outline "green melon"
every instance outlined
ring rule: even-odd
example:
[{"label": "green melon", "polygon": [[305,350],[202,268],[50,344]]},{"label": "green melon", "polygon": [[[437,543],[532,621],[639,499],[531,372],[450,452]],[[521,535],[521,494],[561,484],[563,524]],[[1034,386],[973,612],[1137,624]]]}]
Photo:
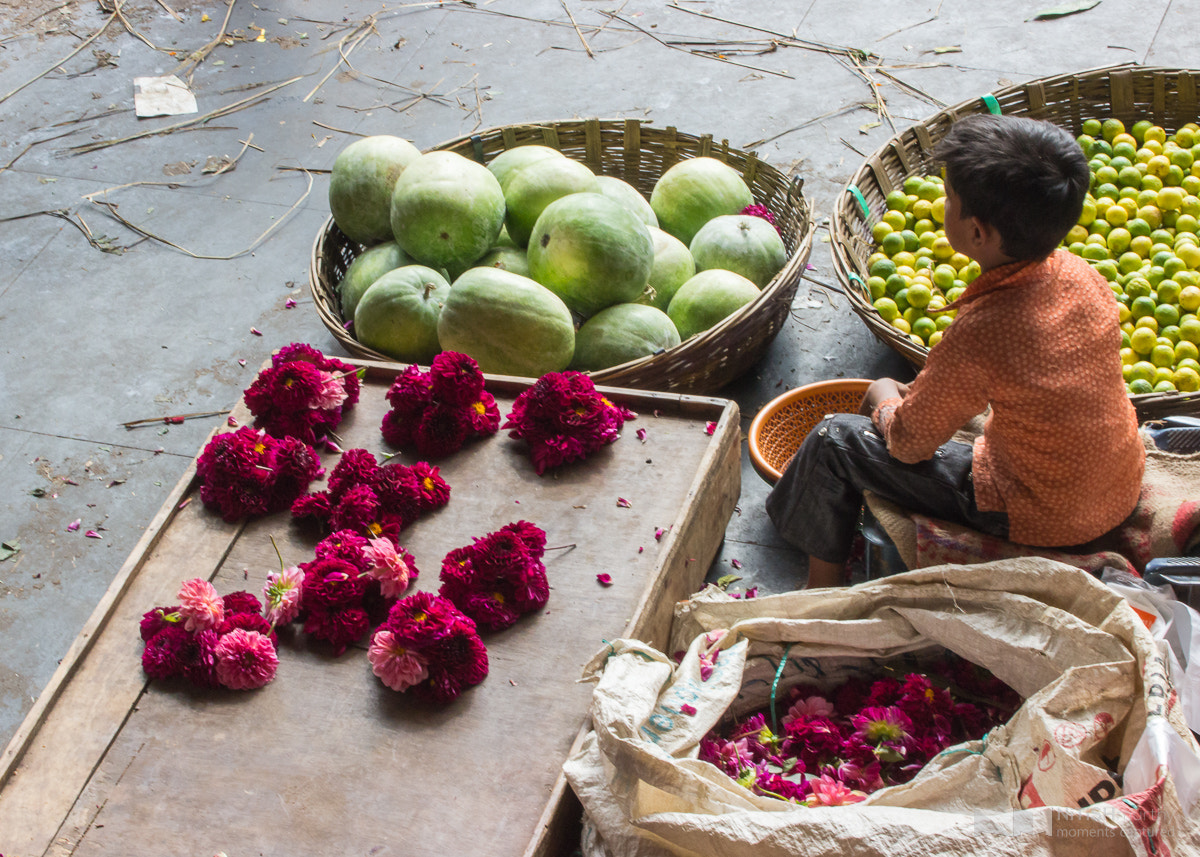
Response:
[{"label": "green melon", "polygon": [[379,277],[392,270],[411,263],[407,256],[393,240],[369,248],[353,259],[337,287],[342,316],[346,320],[352,320],[358,303],[365,292]]},{"label": "green melon", "polygon": [[595,314],[582,325],[576,335],[575,355],[570,368],[582,371],[598,371],[662,352],[680,344],[680,336],[674,324],[665,312],[654,307],[635,303],[623,303],[611,306]]},{"label": "green melon", "polygon": [[597,177],[587,166],[580,162],[564,157],[554,158],[548,157],[511,170],[501,184],[506,206],[505,227],[511,239],[520,247],[525,247],[538,217],[551,202],[573,193],[598,191]]},{"label": "green melon", "polygon": [[649,202],[634,186],[623,180],[612,176],[598,175],[597,180],[600,193],[629,208],[644,222],[651,227],[658,227],[658,220]]},{"label": "green melon", "polygon": [[739,274],[721,269],[712,269],[698,273],[681,286],[671,301],[667,311],[668,315],[675,325],[682,340],[711,328],[746,304],[758,297],[760,290],[751,281]]},{"label": "green melon", "polygon": [[470,268],[455,281],[438,321],[438,338],[442,349],[464,353],[472,357],[484,372],[537,378],[548,372],[561,371],[569,365],[574,351],[575,332],[571,313],[558,296],[527,277],[491,267]]},{"label": "green melon", "polygon": [[665,312],[672,298],[681,285],[696,274],[696,266],[688,247],[672,235],[657,227],[651,227],[650,232],[654,249],[654,260],[648,284],[649,290],[646,295],[638,300],[639,303],[646,303]]},{"label": "green melon", "polygon": [[526,251],[516,247],[496,246],[483,255],[472,267],[491,267],[528,277],[529,277],[529,267]]},{"label": "green melon", "polygon": [[612,304],[635,301],[645,289],[653,264],[653,245],[647,226],[628,209],[599,193],[578,193],[560,198],[546,207],[535,225],[527,251],[531,276],[559,296],[570,309],[585,318]]},{"label": "green melon", "polygon": [[487,168],[502,186],[509,173],[527,165],[548,158],[566,158],[559,150],[547,146],[532,144],[515,147],[501,152],[487,164]]},{"label": "green melon", "polygon": [[712,157],[697,157],[678,162],[659,177],[651,193],[650,203],[662,228],[688,245],[702,226],[716,216],[739,213],[754,201],[751,192],[739,172],[727,164]]},{"label": "green melon", "polygon": [[410,163],[420,157],[421,153],[410,141],[390,135],[375,135],[354,141],[341,150],[335,160],[331,170],[328,198],[331,214],[339,229],[351,240],[364,245],[372,245],[392,238],[390,211],[393,188],[399,176]]},{"label": "green melon", "polygon": [[360,343],[400,361],[427,365],[440,350],[437,332],[439,314],[450,293],[450,284],[436,271],[421,265],[406,265],[384,274],[367,289],[358,303],[354,315],[354,336]]},{"label": "green melon", "polygon": [[779,234],[772,224],[760,217],[737,214],[714,217],[697,232],[689,247],[698,271],[719,268],[741,274],[761,288],[765,287],[787,262],[787,251]]},{"label": "green melon", "polygon": [[421,264],[453,271],[464,268],[481,256],[494,244],[503,225],[505,204],[499,183],[487,168],[458,154],[447,151],[434,151],[425,154],[408,165],[396,183],[391,202],[391,222],[396,241],[407,254]]}]

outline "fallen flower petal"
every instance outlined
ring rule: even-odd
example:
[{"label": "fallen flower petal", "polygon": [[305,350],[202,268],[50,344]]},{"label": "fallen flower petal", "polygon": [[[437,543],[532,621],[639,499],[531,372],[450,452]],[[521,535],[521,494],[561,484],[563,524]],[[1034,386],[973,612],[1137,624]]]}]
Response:
[{"label": "fallen flower petal", "polygon": [[85,532],[85,537],[96,539],[102,539],[102,535],[94,530],[89,530]]},{"label": "fallen flower petal", "polygon": [[643,546],[639,546],[638,548],[638,552],[639,554],[645,551]]},{"label": "fallen flower petal", "polygon": [[697,713],[697,709],[693,706],[685,703],[680,705],[680,709],[681,713],[689,716],[693,716]]},{"label": "fallen flower petal", "polygon": [[297,306],[297,302],[293,298],[288,298],[284,306],[288,309],[293,308]]},{"label": "fallen flower petal", "polygon": [[637,438],[642,442],[645,443],[647,434],[646,429],[640,427],[635,433]]},{"label": "fallen flower petal", "polygon": [[660,541],[665,532],[664,528],[655,528],[655,540]]},{"label": "fallen flower petal", "polygon": [[181,424],[184,422],[184,418],[181,416],[170,416],[163,418],[164,423],[171,424]]},{"label": "fallen flower petal", "polygon": [[81,519],[77,519],[72,522],[66,528],[68,532],[75,532],[80,528],[81,524]]},{"label": "fallen flower petal", "polygon": [[258,336],[262,336],[264,334],[255,327],[251,327],[250,330],[251,334]]},{"label": "fallen flower petal", "polygon": [[708,421],[705,426],[705,431],[707,435],[711,436],[714,434],[716,426],[716,422],[712,421]]},{"label": "fallen flower petal", "polygon": [[238,427],[239,425],[238,421],[232,416],[227,417],[227,425],[231,427]]},{"label": "fallen flower petal", "polygon": [[621,508],[631,508],[631,503],[626,499],[622,497],[618,497],[616,503],[617,506]]},{"label": "fallen flower petal", "polygon": [[606,573],[601,573],[596,575],[596,579],[601,585],[606,587],[611,586],[613,582],[610,574]]},{"label": "fallen flower petal", "polygon": [[243,359],[239,358],[237,362],[238,362],[240,366],[246,366],[247,362],[245,359]]},{"label": "fallen flower petal", "polygon": [[735,569],[742,569],[742,564],[739,560],[735,558],[730,561],[731,566]]}]

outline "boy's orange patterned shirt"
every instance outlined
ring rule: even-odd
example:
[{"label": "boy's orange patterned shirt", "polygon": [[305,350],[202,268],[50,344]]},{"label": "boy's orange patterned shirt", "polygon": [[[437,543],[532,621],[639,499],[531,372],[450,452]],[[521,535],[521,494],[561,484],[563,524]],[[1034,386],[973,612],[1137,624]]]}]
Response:
[{"label": "boy's orange patterned shirt", "polygon": [[983,434],[974,441],[972,474],[978,508],[1008,513],[1011,541],[1038,546],[1066,546],[1084,543],[1114,528],[1131,513],[1139,497],[1145,453],[1121,371],[1118,310],[1109,285],[1085,260],[1059,249],[1044,260],[1005,265],[979,276],[950,307],[959,310],[903,399],[892,398],[880,404],[873,416],[893,456],[906,463],[925,460],[960,427],[990,406]]}]

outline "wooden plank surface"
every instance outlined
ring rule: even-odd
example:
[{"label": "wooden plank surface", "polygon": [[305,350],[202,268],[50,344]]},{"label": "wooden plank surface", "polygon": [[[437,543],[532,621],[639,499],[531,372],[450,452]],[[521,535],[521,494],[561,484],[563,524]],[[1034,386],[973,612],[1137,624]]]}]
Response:
[{"label": "wooden plank surface", "polygon": [[[279,673],[269,686],[250,693],[197,691],[181,685],[143,682],[137,622],[143,611],[172,601],[181,579],[211,577],[219,591],[260,590],[267,573],[277,567],[272,535],[289,565],[311,559],[315,538],[283,514],[231,527],[201,506],[189,476],[170,503],[195,501],[161,520],[161,533],[147,534],[145,555],[130,557],[128,579],[96,621],[95,641],[80,651],[57,691],[22,733],[0,794],[0,853],[100,855],[325,854],[552,854],[563,843],[565,795],[560,768],[585,721],[591,686],[577,683],[582,665],[608,638],[632,634],[662,645],[673,601],[697,590],[721,542],[740,489],[738,413],[732,401],[610,390],[639,414],[617,441],[587,461],[538,477],[520,442],[499,434],[438,463],[451,489],[450,504],[404,531],[401,539],[422,571],[414,589],[435,590],[442,555],[514,520],[527,519],[546,530],[549,545],[574,545],[545,555],[552,596],[544,610],[501,632],[485,634],[491,675],[447,707],[428,705],[388,690],[373,675],[360,647],[337,658],[296,630],[281,632]],[[343,448],[364,447],[387,454],[378,432],[394,367],[368,365],[363,399],[338,431]],[[505,415],[523,382],[494,377],[488,381]],[[600,571],[613,575],[610,589],[596,583]]]}]

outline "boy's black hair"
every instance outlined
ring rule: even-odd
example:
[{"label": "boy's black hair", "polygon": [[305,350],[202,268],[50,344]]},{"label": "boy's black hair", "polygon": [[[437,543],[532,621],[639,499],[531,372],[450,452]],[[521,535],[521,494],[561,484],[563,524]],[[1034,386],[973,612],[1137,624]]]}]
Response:
[{"label": "boy's black hair", "polygon": [[1078,220],[1090,182],[1090,168],[1083,151],[1071,134],[1050,122],[1019,117],[973,114],[958,120],[934,149],[934,157],[945,166],[945,178],[959,198],[962,217],[976,217],[999,232],[1002,252],[1017,260],[1041,259],[1053,251]]}]

